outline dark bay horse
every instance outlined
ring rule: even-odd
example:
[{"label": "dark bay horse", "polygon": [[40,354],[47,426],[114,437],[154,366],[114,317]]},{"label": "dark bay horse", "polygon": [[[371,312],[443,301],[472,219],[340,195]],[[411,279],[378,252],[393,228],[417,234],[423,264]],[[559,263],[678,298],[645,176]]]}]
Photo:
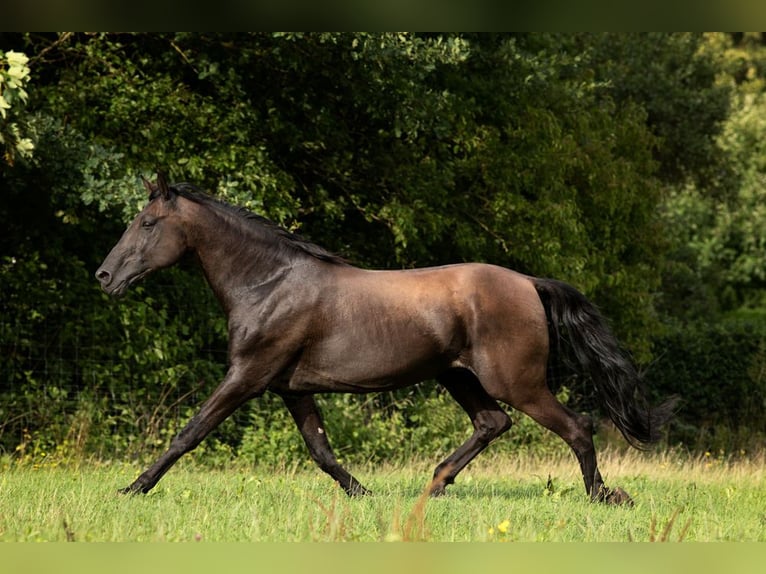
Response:
[{"label": "dark bay horse", "polygon": [[161,174],[155,184],[143,180],[150,198],[95,274],[105,292],[118,296],[139,279],[156,270],[173,265],[187,252],[194,252],[229,321],[229,367],[225,378],[158,460],[122,492],[148,492],[183,454],[195,448],[205,436],[242,404],[268,390],[282,397],[316,463],[350,495],[368,492],[334,457],[313,394],[323,392],[363,393],[397,388],[436,378],[468,414],[475,429],[471,437],[437,466],[430,492],[441,495],[458,473],[496,438],[511,428],[511,420],[497,401],[510,405],[559,435],[572,448],[580,464],[587,494],[595,501],[622,503],[632,501],[621,488],[606,488],[596,463],[591,420],[558,403],[545,381],[549,356],[566,347],[572,351],[574,368],[593,382],[610,418],[632,446],[640,447],[660,439],[660,428],[673,415],[673,398],[652,409],[647,405],[636,369],[623,353],[595,307],[574,288],[562,282],[531,277],[489,264],[463,264],[410,270],[378,271],[361,269],[258,216],[211,198],[187,184],[168,185]]}]

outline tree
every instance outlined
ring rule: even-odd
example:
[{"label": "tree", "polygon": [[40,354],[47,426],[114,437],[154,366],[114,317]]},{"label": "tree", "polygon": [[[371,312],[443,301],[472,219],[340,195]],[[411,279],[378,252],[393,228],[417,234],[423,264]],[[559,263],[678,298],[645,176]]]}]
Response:
[{"label": "tree", "polygon": [[[366,267],[411,267],[469,260],[487,261],[572,282],[603,307],[622,339],[644,360],[657,322],[654,303],[667,239],[657,208],[679,173],[692,179],[703,166],[720,101],[694,35],[633,36],[545,34],[263,33],[65,33],[61,34],[0,34],[0,48],[26,51],[35,80],[23,118],[36,154],[1,170],[0,222],[9,230],[2,243],[4,299],[9,307],[1,344],[10,349],[0,385],[16,400],[22,395],[11,379],[26,377],[26,410],[46,403],[38,398],[57,391],[71,400],[84,394],[114,399],[95,423],[106,425],[133,418],[148,428],[157,404],[170,404],[197,385],[192,372],[213,385],[225,345],[224,326],[198,273],[167,271],[144,287],[127,306],[108,305],[90,276],[124,224],[146,200],[137,179],[163,168],[174,181],[188,180],[231,202],[253,209]],[[670,131],[674,116],[687,110],[689,94],[698,93],[697,108],[713,119],[695,124],[691,133]],[[35,370],[45,352],[34,344],[47,336],[61,367],[56,378]],[[621,65],[622,55],[651,66],[663,94]],[[700,151],[670,161],[693,140]],[[20,424],[46,424],[50,417],[28,416]]]},{"label": "tree", "polygon": [[703,187],[725,186],[726,162],[717,145],[717,138],[728,115],[732,87],[717,80],[722,66],[720,50],[710,50],[704,34],[680,33],[676,34],[658,33],[625,34],[624,33],[575,35],[577,49],[583,50],[594,72],[594,80],[602,84],[602,91],[617,103],[634,102],[646,111],[646,124],[658,139],[654,154],[659,164],[657,175],[662,181],[675,187],[690,181]]},{"label": "tree", "polygon": [[763,307],[766,282],[766,268],[763,263],[766,250],[762,230],[766,221],[766,213],[763,208],[766,161],[766,150],[763,143],[766,132],[766,125],[762,118],[766,108],[764,71],[766,67],[766,52],[761,35],[727,34],[710,34],[707,38],[707,50],[717,52],[720,63],[718,84],[734,93],[730,112],[715,141],[720,161],[726,166],[721,172],[726,181],[712,189],[693,180],[675,190],[669,197],[664,209],[666,223],[674,242],[674,248],[668,261],[665,285],[667,308],[685,319],[708,318],[715,312],[729,312],[744,307]]}]

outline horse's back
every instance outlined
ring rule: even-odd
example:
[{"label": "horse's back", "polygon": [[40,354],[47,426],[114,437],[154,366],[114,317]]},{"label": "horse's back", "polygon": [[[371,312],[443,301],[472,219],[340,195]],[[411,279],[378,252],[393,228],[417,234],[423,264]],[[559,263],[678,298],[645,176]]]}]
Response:
[{"label": "horse's back", "polygon": [[494,338],[498,344],[511,344],[522,338],[542,339],[547,347],[547,325],[544,307],[535,288],[533,278],[500,266],[480,263],[465,263],[435,267],[389,271],[363,271],[338,290],[342,307],[355,306],[359,312],[356,316],[374,316],[378,321],[395,325],[403,320],[433,333],[442,333],[442,339],[457,337],[463,346],[488,345]]}]

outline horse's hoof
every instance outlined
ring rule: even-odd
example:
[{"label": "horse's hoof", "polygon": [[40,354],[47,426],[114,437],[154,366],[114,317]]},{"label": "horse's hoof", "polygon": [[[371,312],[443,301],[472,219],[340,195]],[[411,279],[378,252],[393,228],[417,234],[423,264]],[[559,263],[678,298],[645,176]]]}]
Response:
[{"label": "horse's hoof", "polygon": [[429,495],[434,498],[445,496],[447,492],[447,484],[443,483],[436,483],[431,486],[430,490]]},{"label": "horse's hoof", "polygon": [[612,505],[634,506],[634,502],[628,493],[619,487],[611,488],[603,487],[599,495],[598,500]]},{"label": "horse's hoof", "polygon": [[345,489],[348,496],[351,497],[356,497],[372,495],[371,491],[367,489],[359,483],[353,483],[350,487]]},{"label": "horse's hoof", "polygon": [[139,485],[133,483],[127,487],[119,489],[118,493],[122,495],[126,495],[147,494],[148,490]]}]

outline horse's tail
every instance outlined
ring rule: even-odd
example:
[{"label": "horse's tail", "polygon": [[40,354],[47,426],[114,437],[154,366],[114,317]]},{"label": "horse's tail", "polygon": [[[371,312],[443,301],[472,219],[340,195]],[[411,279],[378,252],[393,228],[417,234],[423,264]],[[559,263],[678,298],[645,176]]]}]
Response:
[{"label": "horse's tail", "polygon": [[675,412],[678,399],[673,397],[654,407],[649,406],[641,379],[634,364],[621,348],[598,309],[582,294],[572,286],[560,281],[535,278],[534,283],[539,296],[545,308],[548,319],[552,353],[565,353],[565,361],[579,374],[590,377],[610,418],[631,445],[640,449],[661,439],[661,427],[669,421]]}]

